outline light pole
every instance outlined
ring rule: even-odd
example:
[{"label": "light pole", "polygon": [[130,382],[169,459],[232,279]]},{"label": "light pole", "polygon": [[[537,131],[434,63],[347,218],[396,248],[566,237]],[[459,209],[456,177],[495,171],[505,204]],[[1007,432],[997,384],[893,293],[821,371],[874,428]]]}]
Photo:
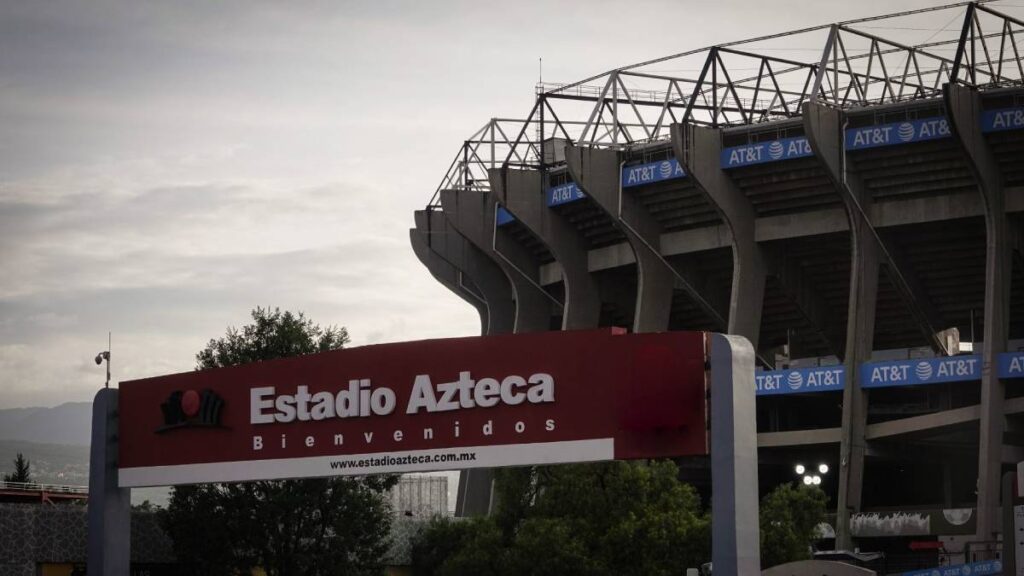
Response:
[{"label": "light pole", "polygon": [[110,376],[110,355],[111,333],[108,332],[108,349],[97,354],[94,360],[97,365],[99,365],[106,361],[106,375],[105,388],[109,388]]}]

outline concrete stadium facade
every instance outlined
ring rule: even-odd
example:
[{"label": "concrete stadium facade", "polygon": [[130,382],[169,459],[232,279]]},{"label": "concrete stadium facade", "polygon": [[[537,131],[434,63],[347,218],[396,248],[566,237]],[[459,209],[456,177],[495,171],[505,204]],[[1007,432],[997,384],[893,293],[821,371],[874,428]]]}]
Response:
[{"label": "concrete stadium facade", "polygon": [[[568,87],[540,87],[532,115],[509,126],[496,118],[466,142],[428,209],[416,212],[410,239],[416,254],[436,279],[479,311],[482,334],[626,326],[634,331],[709,330],[744,335],[759,355],[757,427],[762,491],[798,478],[793,466],[827,464],[823,485],[835,508],[836,547],[852,549],[861,539],[879,536],[935,537],[954,533],[979,542],[995,540],[1000,533],[1001,476],[1024,458],[1024,347],[1024,77],[1019,50],[981,58],[977,39],[990,38],[993,53],[998,28],[1011,46],[1024,39],[1021,19],[974,3],[951,8],[965,14],[953,58],[858,31],[854,22],[822,27],[822,58],[803,64],[724,45],[689,54],[703,59],[700,78],[682,80],[625,67]],[[490,473],[477,470],[460,481],[457,514],[486,513],[490,505]],[[894,53],[908,63],[929,54],[937,61],[929,72],[877,72]],[[759,79],[732,80],[724,55],[762,62]],[[846,50],[854,34],[871,42],[856,68]],[[873,532],[881,518],[912,518],[905,529]],[[625,76],[669,86],[660,92],[631,90]],[[764,69],[793,69],[804,79],[785,84]],[[556,113],[555,103],[589,107],[581,114]],[[691,479],[706,482],[698,466]],[[893,16],[918,20],[918,12]],[[757,97],[771,85],[771,99]]]}]

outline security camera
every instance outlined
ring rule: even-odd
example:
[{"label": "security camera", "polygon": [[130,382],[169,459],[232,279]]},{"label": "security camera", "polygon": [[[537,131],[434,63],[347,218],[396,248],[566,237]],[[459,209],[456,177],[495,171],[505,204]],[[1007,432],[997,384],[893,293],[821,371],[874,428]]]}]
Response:
[{"label": "security camera", "polygon": [[103,351],[105,352],[98,353],[95,358],[94,360],[95,360],[96,365],[101,365],[104,359],[109,359],[109,351]]}]

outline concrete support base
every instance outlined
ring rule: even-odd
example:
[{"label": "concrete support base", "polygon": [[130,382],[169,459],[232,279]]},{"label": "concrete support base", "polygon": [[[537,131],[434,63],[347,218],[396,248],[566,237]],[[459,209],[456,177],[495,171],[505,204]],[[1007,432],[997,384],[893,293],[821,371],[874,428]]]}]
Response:
[{"label": "concrete support base", "polygon": [[712,504],[712,562],[715,575],[740,576],[760,574],[759,518],[755,390],[754,381],[755,354],[752,345],[742,337],[711,333],[709,350],[711,369],[710,373],[711,401],[710,418],[711,424]]},{"label": "concrete support base", "polygon": [[89,576],[126,576],[130,570],[130,489],[118,488],[117,458],[118,389],[105,388],[96,393],[93,404],[90,456],[88,514],[88,548],[87,569]]}]

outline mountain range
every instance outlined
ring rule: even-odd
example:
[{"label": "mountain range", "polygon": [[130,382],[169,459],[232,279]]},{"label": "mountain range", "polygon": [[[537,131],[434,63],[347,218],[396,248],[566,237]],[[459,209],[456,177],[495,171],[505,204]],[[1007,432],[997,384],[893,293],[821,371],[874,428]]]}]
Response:
[{"label": "mountain range", "polygon": [[90,442],[92,404],[87,402],[61,404],[50,408],[36,407],[26,408],[0,409],[0,440],[14,440],[37,443],[58,444],[77,446],[88,446]]}]

